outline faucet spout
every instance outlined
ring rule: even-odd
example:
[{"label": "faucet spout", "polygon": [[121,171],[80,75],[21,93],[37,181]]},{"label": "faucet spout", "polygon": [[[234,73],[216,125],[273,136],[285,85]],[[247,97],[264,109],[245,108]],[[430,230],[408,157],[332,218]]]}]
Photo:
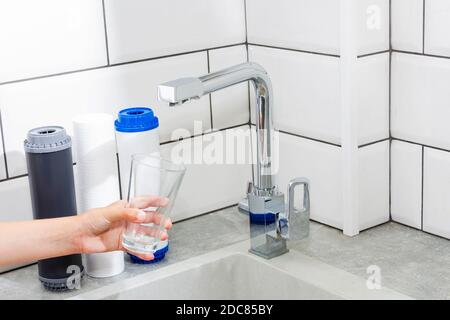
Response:
[{"label": "faucet spout", "polygon": [[204,95],[247,81],[250,81],[254,85],[256,96],[256,112],[257,162],[257,172],[254,185],[255,193],[261,196],[270,196],[274,189],[274,185],[272,181],[272,173],[271,169],[272,163],[272,141],[273,137],[272,110],[273,106],[272,87],[270,79],[264,68],[258,64],[254,63],[244,63],[196,78],[194,77],[176,79],[162,84],[158,86],[158,99],[167,102],[172,106],[183,104],[193,99],[197,99]]}]

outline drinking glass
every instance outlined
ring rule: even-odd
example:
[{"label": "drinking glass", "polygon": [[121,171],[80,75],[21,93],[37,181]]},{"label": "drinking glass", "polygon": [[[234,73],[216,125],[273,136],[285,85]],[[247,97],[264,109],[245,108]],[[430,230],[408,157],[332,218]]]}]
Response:
[{"label": "drinking glass", "polygon": [[126,229],[123,235],[123,247],[135,253],[144,254],[153,253],[167,245],[167,240],[161,240],[161,233],[166,232],[165,227],[166,223],[169,218],[175,202],[177,194],[184,176],[186,170],[184,165],[174,163],[159,156],[147,154],[136,154],[132,156],[132,160],[128,192],[128,202],[131,207],[138,207],[138,201],[142,202],[142,199],[149,196],[162,196],[169,200],[166,206],[162,207],[149,207],[141,210],[148,212],[154,211],[159,213],[161,219],[156,223],[136,224],[138,223],[127,223]]}]

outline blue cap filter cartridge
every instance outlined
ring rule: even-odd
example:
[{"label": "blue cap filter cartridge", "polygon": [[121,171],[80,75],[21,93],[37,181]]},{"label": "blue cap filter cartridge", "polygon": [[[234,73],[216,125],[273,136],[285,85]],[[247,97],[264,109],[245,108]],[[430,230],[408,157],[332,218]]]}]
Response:
[{"label": "blue cap filter cartridge", "polygon": [[132,155],[137,153],[159,155],[159,134],[158,130],[159,124],[159,120],[154,114],[152,109],[143,107],[134,107],[121,110],[115,123],[117,149],[119,157],[120,179],[121,183],[122,197],[126,198],[128,190],[129,179],[131,166],[131,159]]},{"label": "blue cap filter cartridge", "polygon": [[[160,156],[159,125],[159,120],[155,115],[151,108],[143,107],[134,107],[122,110],[118,113],[118,117],[115,122],[116,138],[117,147],[119,159],[120,177],[122,194],[122,198],[126,200],[129,190],[129,184],[132,156],[135,154],[147,154],[156,156]],[[144,261],[137,257],[130,255],[132,262],[141,264],[152,263],[162,260],[168,250],[168,243],[166,240],[166,245],[154,253],[155,259],[151,261]],[[154,181],[155,185],[155,191],[159,186],[159,181]]]}]

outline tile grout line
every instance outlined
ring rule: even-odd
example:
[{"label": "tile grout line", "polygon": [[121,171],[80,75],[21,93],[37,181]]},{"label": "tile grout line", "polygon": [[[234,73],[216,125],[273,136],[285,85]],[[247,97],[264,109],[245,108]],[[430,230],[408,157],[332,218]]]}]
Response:
[{"label": "tile grout line", "polygon": [[38,76],[27,78],[8,81],[4,82],[0,82],[0,86],[26,82],[37,80],[50,78],[79,73],[103,69],[107,68],[112,66],[104,65],[100,65],[102,66],[91,67],[87,68],[68,71],[57,73]]},{"label": "tile grout line", "polygon": [[432,149],[445,152],[449,152],[450,154],[450,149],[447,149],[439,147],[429,145],[421,143],[408,140],[400,138],[392,137],[392,140],[394,140],[415,145],[420,146],[421,146]]},{"label": "tile grout line", "polygon": [[357,58],[359,59],[367,57],[372,57],[370,56],[378,55],[386,53],[390,53],[390,49],[386,49],[388,50],[385,50],[369,53],[361,55],[358,55]]},{"label": "tile grout line", "polygon": [[[250,62],[249,59],[249,51],[248,34],[248,30],[247,11],[247,0],[244,0],[244,8],[245,28],[245,39],[246,53],[246,57],[247,63]],[[251,82],[247,81],[248,100],[248,104],[249,118],[248,124],[251,125],[251,110],[250,83]]]},{"label": "tile grout line", "polygon": [[247,9],[247,0],[244,0],[244,15],[245,31],[245,43],[248,44],[248,32]]},{"label": "tile grout line", "polygon": [[196,50],[177,53],[159,56],[146,58],[137,60],[133,60],[125,62],[114,63],[109,65],[103,65],[81,69],[67,71],[63,72],[32,77],[2,82],[0,82],[0,86],[36,80],[55,77],[73,74],[102,69],[104,69],[133,64],[174,57],[204,52],[208,50],[222,49],[236,46],[245,45],[245,43],[237,43],[221,46],[208,48],[204,48]]},{"label": "tile grout line", "polygon": [[[209,50],[221,49],[231,47],[243,45],[247,46],[247,55],[248,53],[248,46],[262,47],[281,50],[290,51],[301,53],[317,55],[340,58],[340,55],[318,52],[282,47],[245,42],[241,42],[232,44],[214,47],[205,48],[177,53],[145,58],[141,59],[115,63],[104,65],[62,72],[32,77],[13,80],[10,81],[0,82],[0,86],[36,80],[67,75],[78,73],[103,69],[126,65],[139,63],[168,58],[203,52]],[[395,52],[423,55],[419,53],[409,52],[405,51],[393,50]],[[445,58],[450,59],[450,57],[433,55],[425,55],[430,57]],[[361,56],[359,57],[363,57],[386,52],[388,51],[382,51]],[[107,59],[109,60],[109,49]]]},{"label": "tile grout line", "polygon": [[[253,144],[252,140],[251,113],[251,102],[250,81],[247,81],[247,90],[248,108],[248,112],[249,116],[248,120],[248,124],[250,132],[250,150],[252,158],[253,158]],[[245,32],[245,40],[246,56],[246,60],[248,64],[250,62],[249,55],[248,31],[247,2],[247,0],[244,0],[244,10]],[[254,171],[254,166],[252,163],[251,168],[251,173],[252,181],[255,181]]]},{"label": "tile grout line", "polygon": [[160,145],[165,145],[173,143],[181,142],[182,141],[199,137],[215,133],[228,130],[237,128],[239,127],[248,125],[248,123],[241,123],[243,124],[234,125],[229,127],[218,129],[207,131],[199,134],[188,136],[190,137],[184,137],[180,139],[176,140],[172,140],[161,142]]},{"label": "tile grout line", "polygon": [[[334,143],[319,139],[305,136],[290,132],[278,129],[277,131],[281,133],[301,138],[312,141],[318,142],[324,144],[330,145],[332,146],[341,148],[342,147],[340,144]],[[253,123],[252,126],[255,126]]]},{"label": "tile grout line", "polygon": [[228,209],[234,207],[238,205],[238,203],[233,203],[235,204],[228,205],[220,208],[205,212],[201,213],[197,215],[182,219],[175,222],[173,223],[176,224],[182,222],[183,222],[197,218],[213,213],[223,210]]},{"label": "tile grout line", "polygon": [[[209,50],[221,49],[231,47],[242,45],[250,46],[264,47],[274,49],[290,51],[301,53],[319,55],[338,58],[340,57],[340,55],[318,52],[303,50],[259,44],[246,42],[241,42],[232,44],[214,47],[204,48],[196,50],[189,51],[171,54],[159,56],[145,58],[141,59],[115,63],[80,69],[73,70],[57,73],[49,74],[38,76],[33,77],[25,78],[2,82],[0,82],[0,86],[42,79],[61,76],[84,72],[97,70],[132,64],[146,62],[156,60],[203,52]],[[109,49],[108,51],[108,60],[109,58]],[[442,58],[450,58],[450,57],[443,57]]]},{"label": "tile grout line", "polygon": [[120,199],[123,199],[122,183],[121,179],[120,168],[120,164],[119,155],[120,154],[116,153],[116,157],[117,171],[118,175],[119,193]]},{"label": "tile grout line", "polygon": [[392,83],[392,0],[389,0],[389,63],[388,96],[388,119],[389,141],[390,139],[389,146],[389,204],[389,220],[393,222],[392,215],[392,142],[391,121],[392,99],[392,89],[391,91]]},{"label": "tile grout line", "polygon": [[422,28],[423,26],[422,33],[422,53],[425,54],[425,26],[426,6],[426,2],[427,1],[423,0],[423,15]]},{"label": "tile grout line", "polygon": [[[337,147],[342,147],[340,144],[320,139],[302,135],[281,129],[276,129],[278,132],[289,135],[294,136],[308,140],[317,142],[330,145]],[[388,141],[392,138],[388,137],[387,137],[382,139],[377,140],[364,144],[358,146],[358,149],[364,148],[369,146]],[[254,122],[249,124],[251,126],[255,126]]]},{"label": "tile grout line", "polygon": [[17,175],[15,176],[11,176],[6,179],[4,179],[0,180],[0,184],[2,182],[10,181],[26,177],[29,175],[26,173],[24,174]]},{"label": "tile grout line", "polygon": [[408,225],[408,224],[393,220],[392,222],[401,226],[403,226],[411,229],[414,230],[422,232],[425,234],[435,237],[445,240],[450,240],[450,238],[448,238],[444,236],[436,234],[434,234],[430,232],[422,230],[421,229],[411,225]]},{"label": "tile grout line", "polygon": [[[212,93],[211,93],[207,96],[209,96],[209,100],[210,118],[210,129],[213,130],[214,130],[213,122],[213,118],[212,101]],[[211,72],[210,67],[210,55],[209,50],[206,50],[207,60],[207,70],[208,74]]]},{"label": "tile grout line", "polygon": [[332,57],[336,58],[340,58],[340,55],[321,52],[312,51],[296,49],[283,47],[269,45],[253,43],[249,42],[248,45],[253,46],[268,48],[274,49],[283,50],[301,53],[317,55]]},{"label": "tile grout line", "polygon": [[[251,90],[250,85],[250,81],[247,81],[247,93],[248,105],[248,109],[249,115],[248,124],[251,125],[251,96],[250,92]],[[246,46],[247,62],[249,62],[249,52],[248,43]]]},{"label": "tile grout line", "polygon": [[399,53],[413,55],[425,57],[435,58],[444,59],[450,59],[450,56],[437,55],[433,54],[429,54],[417,52],[403,50],[393,49],[392,52],[395,53]]},{"label": "tile grout line", "polygon": [[5,143],[4,132],[3,123],[2,112],[0,109],[0,131],[2,144],[3,156],[5,168],[6,180],[9,179],[9,173],[7,160]]},{"label": "tile grout line", "polygon": [[386,137],[388,138],[385,138],[374,141],[364,144],[358,146],[358,149],[360,149],[374,145],[380,143],[385,142],[390,140],[390,137]]},{"label": "tile grout line", "polygon": [[423,211],[424,205],[423,207],[424,193],[424,156],[425,148],[426,147],[422,146],[422,170],[421,193],[421,229],[423,232]]},{"label": "tile grout line", "polygon": [[110,65],[109,48],[108,38],[107,31],[106,15],[105,4],[105,0],[102,0],[102,9],[103,13],[104,31],[105,39],[106,51],[107,63],[108,67]]}]

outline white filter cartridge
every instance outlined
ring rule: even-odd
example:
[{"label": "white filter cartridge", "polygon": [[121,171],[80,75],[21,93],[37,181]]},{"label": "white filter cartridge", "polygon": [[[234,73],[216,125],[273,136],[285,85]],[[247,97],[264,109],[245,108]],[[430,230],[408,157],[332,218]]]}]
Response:
[{"label": "white filter cartridge", "polygon": [[[77,203],[79,212],[83,212],[93,208],[104,207],[120,199],[118,169],[117,165],[116,148],[113,116],[108,114],[84,114],[73,119],[73,144],[76,156],[75,177],[77,197]],[[85,256],[85,265],[87,274],[93,277],[100,278],[113,276],[121,273],[124,269],[124,253],[120,251],[103,253],[89,254]]]}]

